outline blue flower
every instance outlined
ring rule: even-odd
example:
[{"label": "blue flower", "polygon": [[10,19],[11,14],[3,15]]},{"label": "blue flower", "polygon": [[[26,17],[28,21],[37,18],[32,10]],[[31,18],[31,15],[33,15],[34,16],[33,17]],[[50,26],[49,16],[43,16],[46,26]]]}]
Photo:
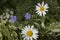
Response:
[{"label": "blue flower", "polygon": [[16,16],[11,16],[10,22],[13,23],[15,23],[17,19]]},{"label": "blue flower", "polygon": [[26,12],[25,17],[26,19],[30,19],[31,18],[31,14],[27,13]]}]

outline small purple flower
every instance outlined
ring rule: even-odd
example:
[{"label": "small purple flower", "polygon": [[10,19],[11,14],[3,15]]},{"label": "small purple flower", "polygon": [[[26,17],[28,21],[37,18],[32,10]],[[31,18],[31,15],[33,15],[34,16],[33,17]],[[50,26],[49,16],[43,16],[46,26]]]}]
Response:
[{"label": "small purple flower", "polygon": [[25,17],[26,19],[30,19],[31,18],[31,14],[27,13],[26,12]]},{"label": "small purple flower", "polygon": [[13,23],[15,23],[16,19],[17,20],[16,16],[11,16],[10,22]]}]

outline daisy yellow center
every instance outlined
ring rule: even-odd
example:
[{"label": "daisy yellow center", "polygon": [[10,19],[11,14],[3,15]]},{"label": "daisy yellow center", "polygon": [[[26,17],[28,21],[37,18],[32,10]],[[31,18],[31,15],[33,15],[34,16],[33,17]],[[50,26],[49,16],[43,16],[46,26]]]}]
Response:
[{"label": "daisy yellow center", "polygon": [[44,7],[42,5],[40,8],[40,11],[44,11]]},{"label": "daisy yellow center", "polygon": [[33,34],[34,33],[30,30],[29,29],[26,33],[26,36],[31,37]]}]

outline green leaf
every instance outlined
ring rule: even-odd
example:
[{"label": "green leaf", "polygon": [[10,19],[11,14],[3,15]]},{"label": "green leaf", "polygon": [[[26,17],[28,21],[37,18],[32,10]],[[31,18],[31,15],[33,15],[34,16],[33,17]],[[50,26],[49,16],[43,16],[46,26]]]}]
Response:
[{"label": "green leaf", "polygon": [[2,25],[0,25],[1,32],[6,36],[9,37],[10,35],[10,33],[7,27],[8,26]]},{"label": "green leaf", "polygon": [[48,29],[44,32],[47,33],[55,28],[55,23],[51,23],[53,24],[49,24],[51,25],[45,29]]},{"label": "green leaf", "polygon": [[10,32],[9,32],[8,28],[4,27],[3,31],[2,29],[4,35],[8,37],[10,36]]}]

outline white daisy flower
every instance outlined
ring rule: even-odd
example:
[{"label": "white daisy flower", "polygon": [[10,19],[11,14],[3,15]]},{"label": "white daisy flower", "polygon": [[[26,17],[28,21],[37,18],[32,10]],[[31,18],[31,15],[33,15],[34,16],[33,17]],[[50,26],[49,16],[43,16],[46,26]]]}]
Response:
[{"label": "white daisy flower", "polygon": [[46,11],[49,11],[46,9],[50,8],[48,6],[48,4],[44,4],[44,0],[42,3],[43,4],[37,3],[36,10],[38,12],[35,12],[39,14],[39,16],[45,16],[46,15]]},{"label": "white daisy flower", "polygon": [[32,24],[31,28],[29,24],[27,27],[26,25],[24,29],[22,29],[22,33],[21,33],[23,38],[25,38],[22,40],[31,40],[35,39],[36,40],[38,37],[38,33],[37,28],[36,30]]}]

